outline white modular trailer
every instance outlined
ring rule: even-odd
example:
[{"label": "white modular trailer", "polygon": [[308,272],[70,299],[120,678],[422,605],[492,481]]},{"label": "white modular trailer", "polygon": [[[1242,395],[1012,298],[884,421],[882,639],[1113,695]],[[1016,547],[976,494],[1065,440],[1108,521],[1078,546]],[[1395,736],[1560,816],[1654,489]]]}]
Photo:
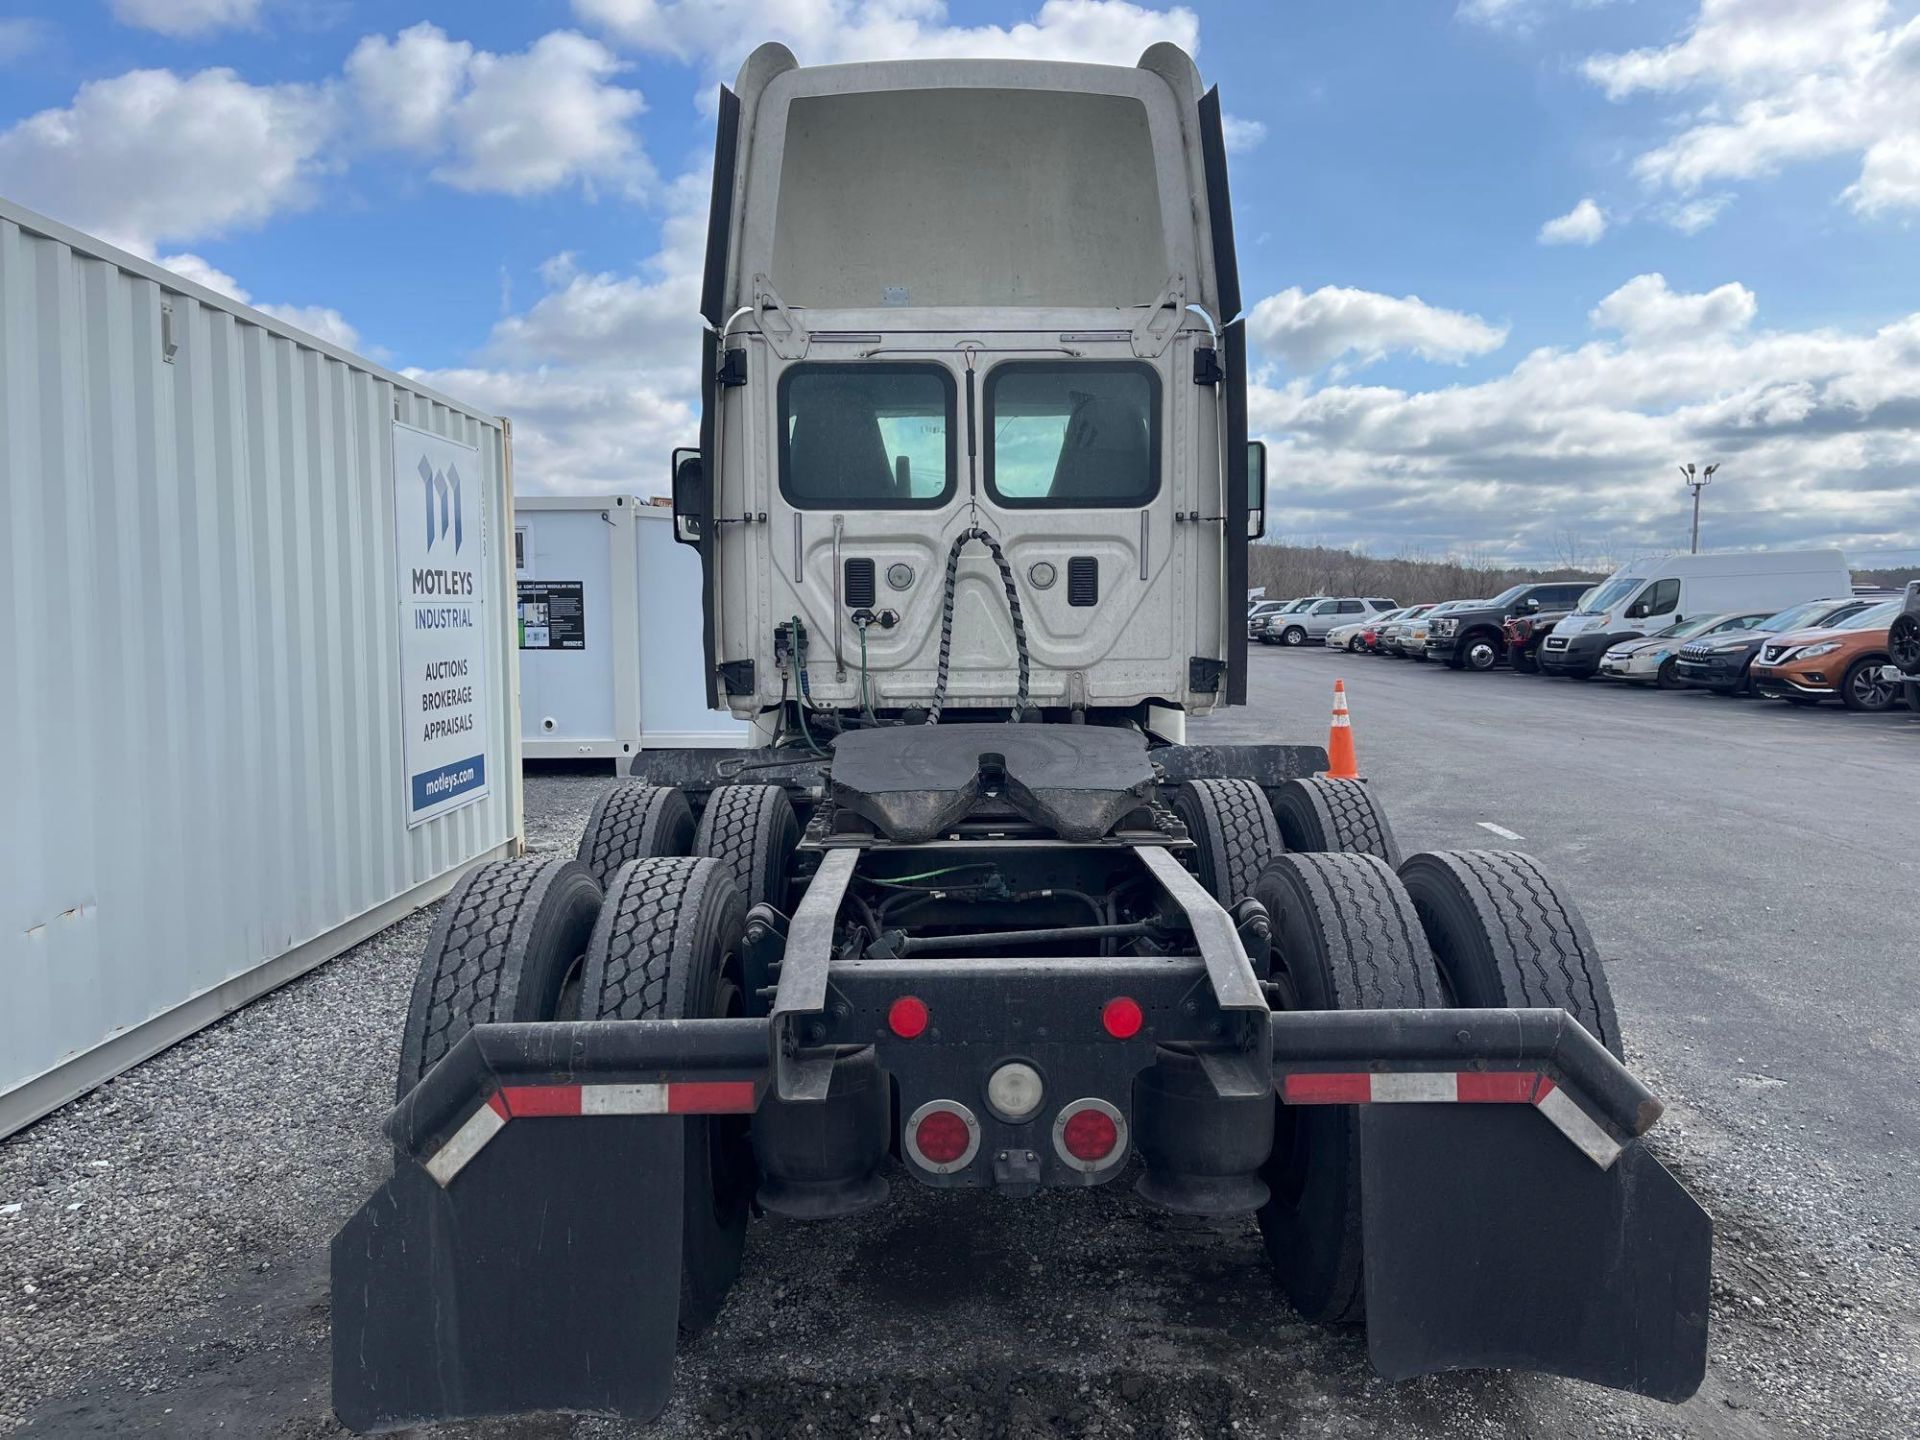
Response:
[{"label": "white modular trailer", "polygon": [[506,424],[89,237],[0,200],[0,585],[11,611],[0,642],[0,752],[8,761],[0,828],[0,1136],[19,1127],[438,897],[471,861],[517,852],[522,830],[510,615],[510,458]]},{"label": "white modular trailer", "polygon": [[514,560],[519,609],[520,719],[523,754],[529,759],[611,759],[620,770],[641,749],[731,747],[750,743],[749,725],[707,708],[698,552],[675,543],[670,510],[630,496],[519,497],[515,511]]}]

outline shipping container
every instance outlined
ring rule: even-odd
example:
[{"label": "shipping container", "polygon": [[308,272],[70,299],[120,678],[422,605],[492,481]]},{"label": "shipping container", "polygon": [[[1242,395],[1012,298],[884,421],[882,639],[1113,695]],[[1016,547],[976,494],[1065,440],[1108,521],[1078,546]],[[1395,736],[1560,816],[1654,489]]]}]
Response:
[{"label": "shipping container", "polygon": [[11,610],[0,643],[0,795],[0,1136],[342,951],[444,892],[468,863],[521,849],[522,814],[510,615],[511,443],[505,423],[71,229],[0,200],[0,580]]},{"label": "shipping container", "polygon": [[620,773],[642,749],[730,747],[749,744],[750,726],[706,705],[699,552],[675,543],[670,509],[630,496],[519,497],[515,511],[514,560],[518,593],[522,748],[528,759],[609,759]]}]

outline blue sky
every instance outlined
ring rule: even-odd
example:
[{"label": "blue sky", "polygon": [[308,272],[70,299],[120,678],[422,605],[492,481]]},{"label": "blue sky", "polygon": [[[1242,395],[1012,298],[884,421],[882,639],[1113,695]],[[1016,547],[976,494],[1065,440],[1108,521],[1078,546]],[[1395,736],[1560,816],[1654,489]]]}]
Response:
[{"label": "blue sky", "polygon": [[704,218],[712,88],[759,38],[785,39],[804,62],[905,53],[1020,53],[1129,63],[1154,38],[1188,43],[1234,119],[1233,184],[1257,367],[1253,417],[1275,448],[1274,534],[1370,548],[1530,559],[1620,557],[1683,542],[1686,499],[1674,462],[1725,459],[1708,506],[1712,544],[1842,543],[1862,564],[1919,558],[1920,437],[1920,26],[1912,0],[1340,0],[1166,6],[1113,0],[542,0],[495,5],[282,0],[0,0],[0,194],[100,234],[515,418],[521,483],[554,490],[657,490],[693,419],[694,278]]}]

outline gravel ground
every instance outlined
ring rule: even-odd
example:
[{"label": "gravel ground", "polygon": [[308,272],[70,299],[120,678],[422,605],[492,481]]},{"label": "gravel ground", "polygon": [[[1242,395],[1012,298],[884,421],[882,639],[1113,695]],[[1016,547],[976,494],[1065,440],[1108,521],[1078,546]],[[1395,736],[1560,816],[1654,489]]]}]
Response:
[{"label": "gravel ground", "polygon": [[[648,1436],[1445,1436],[1891,1436],[1920,1434],[1920,1155],[1916,1154],[1910,953],[1833,943],[1805,1006],[1850,976],[1888,994],[1877,1046],[1887,1106],[1854,1126],[1821,1086],[1734,1019],[1747,996],[1691,991],[1646,957],[1629,905],[1578,887],[1613,968],[1634,1067],[1671,1103],[1660,1153],[1716,1216],[1717,1232],[1712,1365],[1702,1393],[1680,1408],[1543,1377],[1466,1373],[1389,1386],[1370,1375],[1361,1336],[1300,1323],[1272,1287],[1252,1224],[1192,1222],[1140,1207],[1125,1183],[1025,1200],[928,1191],[895,1172],[892,1203],[856,1221],[821,1228],[762,1222],[752,1229],[745,1275],[716,1326],[681,1357],[673,1405]],[[426,910],[0,1145],[0,1428],[29,1435],[340,1436],[327,1405],[326,1239],[386,1172],[378,1125],[392,1082],[397,1031],[431,912]],[[1357,732],[1406,845],[1462,844],[1487,808],[1489,788],[1444,784],[1418,745],[1448,718],[1430,697],[1466,677],[1421,675],[1409,665],[1354,685]],[[1270,714],[1316,714],[1332,670],[1317,656],[1260,656],[1256,702],[1206,738],[1273,738]],[[527,783],[529,847],[567,852],[603,779],[541,774]],[[556,1419],[436,1430],[456,1436],[606,1437],[642,1433],[608,1421]],[[1890,727],[1838,734],[1828,764],[1874,769]],[[1759,985],[1768,955],[1802,964],[1806,942],[1770,931],[1749,937],[1748,980]],[[1534,683],[1527,705],[1581,707],[1584,692]],[[1583,839],[1531,848],[1577,870]],[[1596,797],[1570,788],[1542,806],[1592,810]],[[1685,734],[1649,729],[1635,744],[1686,748]],[[1705,942],[1684,963],[1712,975],[1718,954]],[[1483,689],[1462,713],[1462,724],[1484,724]],[[1772,723],[1751,706],[1721,723]],[[1913,834],[1899,834],[1890,853],[1919,854]],[[1913,934],[1917,916],[1899,913],[1890,935]],[[1751,908],[1736,893],[1715,917]]]}]

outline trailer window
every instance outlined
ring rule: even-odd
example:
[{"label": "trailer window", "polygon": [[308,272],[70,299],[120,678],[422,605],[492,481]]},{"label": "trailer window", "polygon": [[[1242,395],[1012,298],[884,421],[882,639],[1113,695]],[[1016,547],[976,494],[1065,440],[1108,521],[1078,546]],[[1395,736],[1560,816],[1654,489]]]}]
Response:
[{"label": "trailer window", "polygon": [[986,447],[985,476],[989,492],[1000,505],[1029,507],[1136,507],[1153,500],[1159,485],[1160,454],[1159,379],[1152,367],[1134,362],[1005,362],[988,371],[984,391],[985,425],[992,442]]},{"label": "trailer window", "polygon": [[945,502],[956,488],[955,385],[946,368],[927,364],[814,363],[789,367],[780,379],[779,477],[782,494],[795,507],[934,508]]}]

